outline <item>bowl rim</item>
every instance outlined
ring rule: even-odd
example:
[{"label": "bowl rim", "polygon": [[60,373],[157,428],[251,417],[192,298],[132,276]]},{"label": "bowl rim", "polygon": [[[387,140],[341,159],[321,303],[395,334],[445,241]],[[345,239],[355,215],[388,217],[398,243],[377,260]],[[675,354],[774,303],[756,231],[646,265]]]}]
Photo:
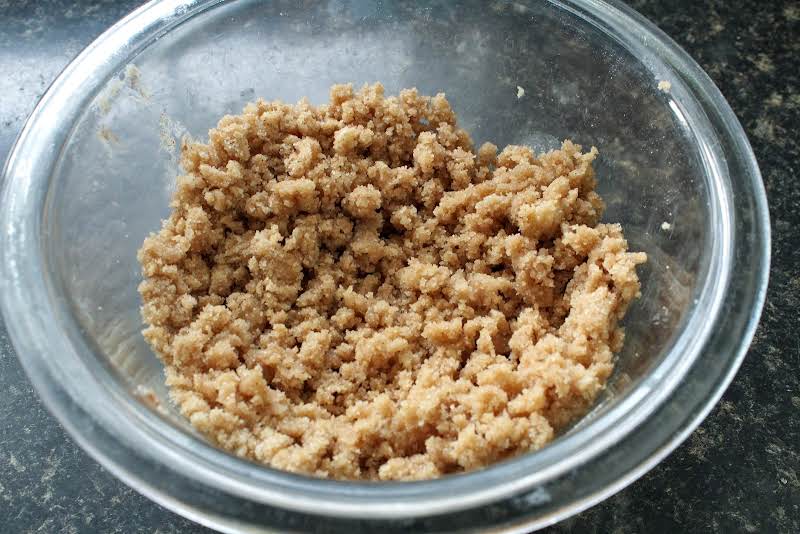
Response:
[{"label": "bowl rim", "polygon": [[[634,481],[683,441],[713,407],[739,367],[755,331],[765,298],[770,258],[770,229],[766,196],[758,167],[745,133],[724,98],[701,68],[672,40],[630,8],[614,0],[549,0],[553,4],[599,27],[655,69],[668,73],[673,81],[673,101],[717,142],[704,146],[718,174],[712,217],[725,238],[713,243],[712,268],[705,278],[701,298],[708,299],[702,315],[693,311],[697,327],[690,340],[682,333],[663,362],[653,370],[661,381],[642,386],[638,396],[630,396],[609,410],[615,425],[597,434],[597,419],[560,440],[573,456],[553,462],[554,449],[548,448],[477,471],[430,481],[399,483],[371,483],[322,480],[260,467],[229,455],[175,429],[147,409],[124,402],[125,391],[80,365],[83,351],[78,340],[67,337],[53,311],[68,306],[53,288],[44,267],[43,226],[39,210],[47,198],[46,186],[77,117],[108,80],[154,40],[197,14],[226,3],[221,0],[153,0],[131,13],[101,35],[65,68],[32,111],[5,164],[0,216],[0,306],[19,359],[45,405],[84,449],[126,483],[167,507],[200,522],[224,530],[235,530],[216,512],[193,508],[187,496],[170,494],[155,480],[143,477],[144,465],[155,462],[173,476],[249,502],[313,515],[384,520],[444,514],[501,501],[555,484],[570,472],[593,461],[648,426],[648,418],[676,400],[700,357],[716,357],[715,346],[728,346],[727,357],[714,377],[706,377],[703,401],[659,432],[661,445],[608,479],[593,493],[525,523],[526,527],[550,523],[584,509]],[[751,192],[753,220],[743,220],[735,205],[741,198],[735,184]],[[125,461],[114,455],[122,436],[130,446],[151,447],[149,452],[130,453]],[[106,401],[99,410],[90,412],[83,396]],[[745,307],[745,315],[734,320],[722,310]],[[743,260],[735,253],[741,249],[751,254]],[[62,358],[47,358],[55,349]]]}]

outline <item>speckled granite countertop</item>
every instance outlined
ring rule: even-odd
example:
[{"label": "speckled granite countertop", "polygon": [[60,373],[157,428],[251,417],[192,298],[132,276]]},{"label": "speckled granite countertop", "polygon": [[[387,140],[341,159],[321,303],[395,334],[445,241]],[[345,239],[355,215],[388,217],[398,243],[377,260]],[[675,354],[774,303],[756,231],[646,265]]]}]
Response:
[{"label": "speckled granite countertop", "polygon": [[[800,303],[800,155],[800,2],[725,0],[679,0],[672,2],[632,0],[633,6],[656,23],[686,49],[706,69],[728,99],[748,133],[760,163],[769,198],[773,233],[773,262],[769,292],[761,323],[745,363],[722,401],[689,440],[650,473],[611,499],[553,528],[553,532],[637,533],[642,532],[800,532],[800,343],[793,340]],[[87,456],[42,407],[19,365],[4,329],[0,324],[0,518],[0,532],[29,532],[180,533],[208,531],[147,500],[120,482]],[[0,159],[4,159],[25,118],[54,76],[93,38],[140,2],[133,0],[0,0]]]}]

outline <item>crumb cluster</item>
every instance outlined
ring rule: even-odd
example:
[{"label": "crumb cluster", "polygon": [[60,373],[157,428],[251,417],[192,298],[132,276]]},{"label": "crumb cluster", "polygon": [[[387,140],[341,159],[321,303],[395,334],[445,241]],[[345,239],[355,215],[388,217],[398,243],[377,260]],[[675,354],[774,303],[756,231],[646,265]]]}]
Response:
[{"label": "crumb cluster", "polygon": [[596,154],[565,140],[561,149],[536,156],[529,147],[482,145],[476,153],[443,94],[422,97],[414,88],[388,98],[379,83],[354,92],[350,85],[332,86],[328,105],[256,101],[239,116],[225,116],[209,134],[209,144],[185,143],[171,214],[158,233],[147,237],[141,249],[144,336],[163,360],[172,397],[193,426],[223,448],[280,469],[343,479],[421,479],[474,469],[547,444],[558,430],[585,411],[604,385],[624,337],[618,323],[640,290],[635,268],[646,255],[629,252],[619,224],[598,224],[603,205],[595,190],[592,162]]}]

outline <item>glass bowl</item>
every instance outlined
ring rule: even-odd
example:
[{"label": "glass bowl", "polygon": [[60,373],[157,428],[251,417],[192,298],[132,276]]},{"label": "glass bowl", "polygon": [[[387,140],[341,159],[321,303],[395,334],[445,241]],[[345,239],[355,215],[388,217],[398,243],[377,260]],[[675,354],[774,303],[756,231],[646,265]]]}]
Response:
[{"label": "glass bowl", "polygon": [[[7,162],[1,200],[2,310],[17,353],[43,401],[82,447],[125,482],[161,504],[203,524],[229,532],[272,530],[390,530],[529,529],[551,524],[614,493],[643,474],[685,439],[715,404],[738,367],[753,335],[764,299],[769,265],[769,224],[766,199],[757,164],[740,124],[710,79],[675,43],[624,4],[597,0],[424,2],[192,0],[149,2],[104,33],[64,70],[32,113]],[[591,412],[543,449],[475,472],[425,482],[371,483],[323,480],[267,469],[214,448],[189,427],[167,400],[160,363],[140,336],[137,247],[168,213],[168,201],[178,169],[177,144],[184,133],[202,138],[223,114],[236,112],[256,97],[294,101],[303,96],[322,104],[332,83],[382,81],[388,95],[415,85],[424,95],[444,91],[476,143],[527,144],[543,151],[568,138],[601,151],[596,167],[608,221],[622,222],[632,250],[646,250],[650,260],[640,271],[643,294],[626,316],[627,341],[610,382]]]}]

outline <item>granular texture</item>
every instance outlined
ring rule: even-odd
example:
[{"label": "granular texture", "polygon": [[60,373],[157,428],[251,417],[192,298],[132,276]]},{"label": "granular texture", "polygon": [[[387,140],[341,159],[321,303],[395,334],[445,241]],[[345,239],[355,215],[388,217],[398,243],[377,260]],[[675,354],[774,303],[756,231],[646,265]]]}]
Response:
[{"label": "granular texture", "polygon": [[209,134],[209,144],[185,143],[171,214],[158,233],[148,237],[139,253],[144,275],[141,289],[146,338],[164,362],[172,398],[192,424],[222,448],[280,469],[345,479],[423,479],[477,468],[547,444],[558,430],[586,411],[604,385],[624,338],[618,323],[640,289],[635,267],[647,259],[643,253],[629,253],[619,225],[598,223],[602,210],[591,165],[596,154],[565,140],[561,149],[537,156],[524,146],[509,146],[500,152],[489,142],[475,151],[443,94],[428,98],[411,89],[387,99],[378,83],[355,92],[349,84],[332,87],[329,104],[316,107],[303,100],[296,105],[259,101],[246,107],[240,116],[225,116]]}]

